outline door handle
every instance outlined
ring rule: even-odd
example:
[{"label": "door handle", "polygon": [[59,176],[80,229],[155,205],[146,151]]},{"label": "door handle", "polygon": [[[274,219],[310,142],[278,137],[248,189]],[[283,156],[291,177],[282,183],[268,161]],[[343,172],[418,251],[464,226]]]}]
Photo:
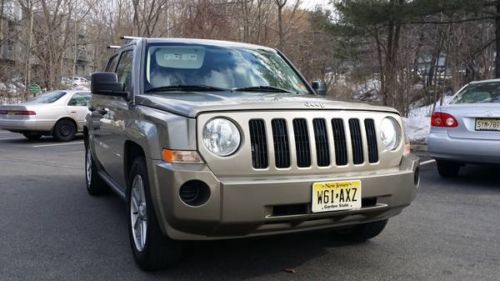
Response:
[{"label": "door handle", "polygon": [[102,115],[106,115],[108,113],[108,109],[101,109],[96,111],[98,112],[98,113]]},{"label": "door handle", "polygon": [[89,107],[89,111],[93,113],[92,114],[93,116],[98,115],[105,115],[107,114],[109,110],[107,108],[105,109],[97,109],[93,107]]}]

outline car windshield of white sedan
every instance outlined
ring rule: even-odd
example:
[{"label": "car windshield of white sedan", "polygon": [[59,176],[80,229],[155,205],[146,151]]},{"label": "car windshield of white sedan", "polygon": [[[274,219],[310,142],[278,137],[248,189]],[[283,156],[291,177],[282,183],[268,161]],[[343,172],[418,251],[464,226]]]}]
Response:
[{"label": "car windshield of white sedan", "polygon": [[454,99],[449,103],[454,104],[465,104],[488,103],[500,103],[500,82],[493,82],[495,83],[490,83],[472,84],[468,86],[456,95]]},{"label": "car windshield of white sedan", "polygon": [[257,91],[281,93],[310,94],[310,92],[298,74],[283,57],[273,50],[253,48],[181,44],[151,44],[148,48],[146,60],[146,75],[145,92],[153,92],[185,90],[207,91],[222,90],[245,91]]},{"label": "car windshield of white sedan", "polygon": [[36,104],[48,104],[56,102],[58,100],[63,97],[66,93],[66,92],[55,91],[53,92],[48,92],[40,95],[29,101],[29,103]]}]

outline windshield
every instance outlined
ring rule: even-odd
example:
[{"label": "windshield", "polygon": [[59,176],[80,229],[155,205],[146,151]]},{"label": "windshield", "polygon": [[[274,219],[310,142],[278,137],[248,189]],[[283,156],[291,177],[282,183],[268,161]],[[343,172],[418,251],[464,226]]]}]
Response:
[{"label": "windshield", "polygon": [[308,89],[301,78],[283,58],[274,50],[257,49],[183,44],[151,44],[148,48],[146,60],[146,76],[145,91],[158,88],[185,86],[201,86],[207,89],[211,88],[228,89],[256,88],[279,89],[275,92],[289,92],[297,94],[309,94]]},{"label": "windshield", "polygon": [[468,86],[456,95],[450,103],[451,104],[465,104],[488,103],[500,103],[500,82],[489,82],[491,83],[472,84]]},{"label": "windshield", "polygon": [[48,104],[56,102],[58,100],[66,94],[65,92],[55,91],[53,92],[48,92],[40,95],[31,100],[29,103],[38,104]]}]

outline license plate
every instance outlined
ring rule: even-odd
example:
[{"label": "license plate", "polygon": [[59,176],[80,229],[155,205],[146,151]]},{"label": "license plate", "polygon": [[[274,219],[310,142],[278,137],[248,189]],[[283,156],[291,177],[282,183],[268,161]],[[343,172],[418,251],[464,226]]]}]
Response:
[{"label": "license plate", "polygon": [[312,187],[312,213],[335,211],[356,209],[360,209],[362,197],[361,198],[362,189],[360,180],[354,180],[350,181],[342,181],[320,182],[314,183]]},{"label": "license plate", "polygon": [[477,118],[476,121],[475,126],[475,130],[478,131],[500,131],[500,119],[482,118]]}]

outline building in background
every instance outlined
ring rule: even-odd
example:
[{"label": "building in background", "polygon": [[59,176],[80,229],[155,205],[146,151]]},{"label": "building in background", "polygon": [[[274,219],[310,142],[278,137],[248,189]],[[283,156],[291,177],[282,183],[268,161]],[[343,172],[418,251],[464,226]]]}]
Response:
[{"label": "building in background", "polygon": [[[35,50],[32,48],[40,48],[39,43],[33,33],[37,28],[36,24],[42,21],[44,16],[42,11],[35,9],[33,12],[33,18],[35,27],[30,29],[31,14],[28,9],[24,8],[15,0],[3,0],[0,4],[0,92],[7,92],[24,91],[24,84],[37,84],[43,87],[46,83],[43,72],[47,66],[39,56],[41,50]],[[74,29],[68,38],[70,39],[64,52],[61,67],[60,77],[56,80],[61,81],[63,77],[72,77],[76,76],[87,77],[94,70],[89,67],[90,63],[88,50],[89,46],[84,27],[76,22],[70,22]],[[31,49],[28,47],[30,35],[32,40]]]}]

